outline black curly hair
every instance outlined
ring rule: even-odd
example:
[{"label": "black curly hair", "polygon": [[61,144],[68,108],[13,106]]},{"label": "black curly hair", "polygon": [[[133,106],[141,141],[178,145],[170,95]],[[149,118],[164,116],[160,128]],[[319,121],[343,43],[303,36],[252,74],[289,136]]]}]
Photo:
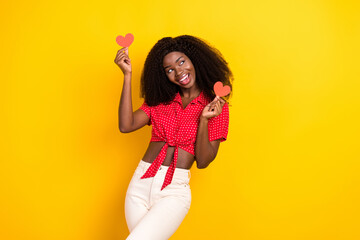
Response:
[{"label": "black curly hair", "polygon": [[[203,91],[205,95],[211,99],[215,97],[213,89],[214,84],[218,81],[220,81],[225,85],[232,87],[233,75],[221,53],[215,48],[210,45],[200,38],[188,35],[182,35],[174,38],[168,37],[160,39],[153,47],[150,51],[145,61],[144,67],[141,76],[141,97],[145,98],[145,102],[150,106],[154,106],[161,103],[168,104],[174,98],[176,93],[180,91],[180,87],[177,85],[169,81],[163,67],[163,58],[170,52],[176,51],[184,53],[191,61],[195,69],[197,86]],[[223,97],[228,100],[230,96]]]}]

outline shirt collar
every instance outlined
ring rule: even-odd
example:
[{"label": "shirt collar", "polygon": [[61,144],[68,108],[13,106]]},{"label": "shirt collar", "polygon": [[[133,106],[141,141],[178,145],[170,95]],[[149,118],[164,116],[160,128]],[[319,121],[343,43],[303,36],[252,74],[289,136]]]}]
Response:
[{"label": "shirt collar", "polygon": [[[191,103],[196,103],[196,102],[200,103],[204,106],[208,105],[207,104],[207,100],[208,100],[205,96],[203,92],[204,91],[201,91],[198,97],[197,96],[194,100],[193,99]],[[182,101],[181,96],[179,92],[177,92],[175,96],[173,101],[175,101],[181,104],[182,104]]]}]

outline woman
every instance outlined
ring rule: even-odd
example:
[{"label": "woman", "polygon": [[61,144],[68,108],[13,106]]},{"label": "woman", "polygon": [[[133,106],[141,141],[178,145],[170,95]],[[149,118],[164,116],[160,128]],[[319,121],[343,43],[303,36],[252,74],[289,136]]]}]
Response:
[{"label": "woman", "polygon": [[136,130],[146,125],[152,125],[152,135],[148,148],[137,167],[127,190],[125,202],[125,215],[130,234],[127,240],[157,240],[168,239],[177,229],[189,210],[191,201],[191,192],[189,184],[191,167],[195,160],[198,168],[205,168],[215,159],[220,143],[226,140],[228,131],[229,115],[228,104],[221,98],[215,95],[213,91],[214,84],[218,81],[230,86],[233,79],[232,74],[220,52],[198,38],[186,34],[175,38],[167,37],[160,40],[156,43],[147,56],[141,78],[141,95],[145,98],[141,107],[133,113],[131,93],[131,77],[132,71],[128,48],[123,48],[118,51],[115,61],[125,75],[119,109],[119,128],[122,133],[128,133]]}]

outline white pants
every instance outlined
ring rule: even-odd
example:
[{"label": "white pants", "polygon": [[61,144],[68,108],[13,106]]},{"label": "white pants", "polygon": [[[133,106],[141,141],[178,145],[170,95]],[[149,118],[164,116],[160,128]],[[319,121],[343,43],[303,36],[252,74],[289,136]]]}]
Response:
[{"label": "white pants", "polygon": [[172,182],[161,191],[160,190],[164,180],[168,166],[161,166],[155,177],[140,179],[147,169],[151,164],[141,160],[132,178],[128,187],[125,199],[125,215],[130,234],[126,240],[166,240],[170,238],[180,225],[190,209],[191,199],[191,190],[189,184],[190,176],[190,170],[186,169],[176,168],[173,177]]}]

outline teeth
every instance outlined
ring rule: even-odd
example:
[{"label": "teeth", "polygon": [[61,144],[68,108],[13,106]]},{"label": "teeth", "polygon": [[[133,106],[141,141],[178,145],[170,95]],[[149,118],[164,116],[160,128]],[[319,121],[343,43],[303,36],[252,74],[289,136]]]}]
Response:
[{"label": "teeth", "polygon": [[185,75],[182,79],[178,80],[182,82],[183,81],[187,78],[188,75]]}]

